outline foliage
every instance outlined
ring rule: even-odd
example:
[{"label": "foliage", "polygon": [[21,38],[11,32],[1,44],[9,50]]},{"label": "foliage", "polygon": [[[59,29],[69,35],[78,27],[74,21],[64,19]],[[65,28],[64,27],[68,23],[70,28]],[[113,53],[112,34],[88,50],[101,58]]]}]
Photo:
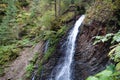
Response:
[{"label": "foliage", "polygon": [[71,2],[70,0],[61,0],[61,13],[62,13],[70,7],[68,6],[72,3]]},{"label": "foliage", "polygon": [[47,58],[51,58],[49,57],[53,54],[51,53],[54,53],[55,49],[56,49],[54,45],[53,47],[49,48],[45,54],[43,58],[43,61],[47,61],[49,59]]},{"label": "foliage", "polygon": [[27,39],[22,39],[24,40],[20,40],[15,43],[17,44],[8,45],[4,46],[0,46],[0,75],[3,75],[4,73],[4,69],[5,67],[4,66],[9,64],[9,62],[13,61],[15,59],[19,56],[19,52],[21,51],[21,47],[28,46],[29,45],[33,45],[36,43],[31,42]]},{"label": "foliage", "polygon": [[0,67],[0,76],[3,76],[4,74],[4,68],[2,67]]},{"label": "foliage", "polygon": [[86,24],[88,24],[92,22],[92,21],[96,21],[105,22],[111,20],[109,19],[113,19],[112,18],[113,13],[116,8],[116,4],[115,6],[113,2],[112,1],[112,0],[97,0],[94,2],[93,3],[89,8],[90,9],[87,9],[86,13],[87,15],[85,20]]},{"label": "foliage", "polygon": [[5,15],[5,10],[7,6],[5,2],[4,1],[0,1],[0,23],[1,23],[3,18]]},{"label": "foliage", "polygon": [[96,36],[92,38],[95,38],[94,45],[100,42],[104,42],[103,43],[108,41],[108,40],[112,39],[111,44],[117,42],[117,43],[120,42],[120,31],[116,32],[118,33],[112,34],[114,33],[109,33],[104,36]]},{"label": "foliage", "polygon": [[115,45],[111,51],[109,53],[110,58],[114,60],[116,62],[120,62],[120,43],[116,45]]},{"label": "foliage", "polygon": [[14,59],[18,56],[19,49],[18,49],[13,45],[9,45],[7,46],[0,46],[0,65],[2,65]]},{"label": "foliage", "polygon": [[26,0],[17,0],[19,5],[22,7],[25,7],[29,5],[29,2]]},{"label": "foliage", "polygon": [[37,60],[39,56],[38,57],[39,53],[35,53],[34,57],[32,59],[29,64],[28,66],[27,64],[26,71],[26,78],[30,78],[32,71],[33,73],[35,62],[36,64],[36,60]]},{"label": "foliage", "polygon": [[[67,14],[61,18],[59,17],[55,19],[55,0],[2,0],[3,4],[2,12],[4,12],[4,16],[3,14],[2,17],[0,13],[0,17],[0,57],[0,75],[4,74],[4,66],[16,58],[19,54],[20,49],[21,49],[27,46],[30,47],[34,45],[36,41],[40,41],[40,39],[47,40],[51,41],[50,42],[49,48],[48,50],[43,57],[39,64],[39,70],[43,69],[42,68],[42,64],[49,59],[49,58],[55,50],[56,48],[56,46],[61,37],[63,36],[67,29],[67,26],[63,26],[61,23],[62,20],[63,22],[70,19],[67,18],[71,18],[74,14],[71,13]],[[37,58],[40,56],[36,55],[35,56],[28,66],[26,67],[27,75],[28,76],[30,76],[33,70],[36,59]],[[61,13],[62,13],[68,8],[71,3],[70,0],[60,0],[61,2]],[[59,3],[57,1],[57,9]],[[75,1],[76,5],[78,0]],[[56,23],[56,25],[53,24]],[[1,8],[0,9],[1,12]],[[0,6],[1,7],[1,4]]]},{"label": "foliage", "polygon": [[112,43],[116,42],[120,42],[120,31],[118,31],[118,32],[114,34]]},{"label": "foliage", "polygon": [[46,11],[43,16],[42,15],[40,22],[41,20],[41,25],[42,25],[48,28],[49,30],[52,25],[51,22],[55,19],[54,14],[54,12],[52,11]]},{"label": "foliage", "polygon": [[[116,67],[115,65],[115,69],[116,70],[112,71],[112,73],[106,71],[107,69],[103,71],[102,70],[103,75],[100,75],[98,74],[101,74],[101,72],[94,76],[92,77],[90,77],[86,80],[93,80],[91,79],[102,80],[119,80],[120,78],[120,71],[119,73],[120,67],[120,31],[118,31],[118,32],[114,34],[110,33],[105,35],[106,36],[96,36],[95,39],[96,37],[94,44],[94,45],[100,42],[104,42],[103,43],[108,41],[111,40],[111,44],[114,46],[112,46],[110,51],[108,55],[109,55],[110,58],[116,62],[117,62]],[[106,76],[107,73],[108,76]],[[100,76],[98,77],[97,78],[98,75]]]},{"label": "foliage", "polygon": [[44,40],[49,40],[49,46],[50,48],[55,47],[55,46],[58,42],[60,39],[61,38],[62,38],[65,33],[68,29],[66,26],[61,26],[61,28],[57,31],[46,31],[44,34]]},{"label": "foliage", "polygon": [[116,4],[116,9],[120,9],[120,5],[118,4],[120,4],[120,0],[115,0],[114,3],[115,6]]},{"label": "foliage", "polygon": [[120,62],[120,42],[119,44],[120,40],[120,31],[118,31],[118,32],[114,34],[110,33],[105,35],[106,36],[96,36],[95,39],[94,45],[100,42],[104,42],[103,43],[108,41],[108,40],[112,39],[111,44],[118,43],[116,45],[112,46],[112,49],[109,53],[110,58],[114,60],[116,62]]},{"label": "foliage", "polygon": [[75,14],[72,12],[68,12],[67,14],[63,15],[62,14],[61,21],[63,22],[67,21],[73,18]]},{"label": "foliage", "polygon": [[19,54],[18,54],[20,50],[18,47],[17,49],[15,45],[8,45],[6,46],[0,46],[0,76],[4,74],[4,67],[5,69],[4,65],[7,65],[9,62],[14,60],[15,58],[16,60],[16,56],[17,58]]},{"label": "foliage", "polygon": [[0,44],[2,44],[8,41],[9,40],[10,41],[14,40],[16,36],[12,33],[14,33],[14,29],[12,28],[16,27],[15,19],[17,11],[17,7],[15,5],[15,1],[13,0],[9,0],[11,1],[7,1],[5,2],[9,5],[7,5],[8,7],[6,9],[6,14],[5,12],[6,15],[2,21],[2,23],[0,25],[1,26],[0,29]]},{"label": "foliage", "polygon": [[111,66],[108,66],[105,70],[100,72],[97,74],[93,76],[88,77],[86,80],[119,80],[120,78],[119,79],[120,75],[120,72],[116,70],[114,65],[109,65]]},{"label": "foliage", "polygon": [[61,30],[60,28],[57,32],[53,31],[49,31],[45,32],[45,35],[44,40],[49,40],[49,44],[48,49],[43,58],[43,61],[49,60],[48,59],[55,50],[56,48],[56,46],[61,37],[64,35],[67,29],[67,27],[65,26],[61,26]]},{"label": "foliage", "polygon": [[105,36],[95,36],[94,39],[95,37],[94,45],[100,42],[104,42],[103,43],[109,40],[110,40],[113,35],[112,33],[108,33],[110,34],[106,34]]},{"label": "foliage", "polygon": [[27,38],[25,39],[24,39],[17,41],[16,45],[19,47],[30,46],[34,45],[35,43],[35,41],[30,40]]},{"label": "foliage", "polygon": [[26,70],[27,74],[26,72],[26,77],[30,77],[31,74],[33,70],[34,66],[32,63],[28,65],[27,64]]},{"label": "foliage", "polygon": [[55,51],[56,49],[56,47],[61,37],[63,37],[63,36],[67,30],[67,27],[65,26],[61,26],[61,27],[58,31],[54,32],[56,31],[46,31],[44,34],[44,40],[49,40],[49,44],[48,49],[44,54],[41,60],[40,59],[38,66],[39,64],[39,67],[37,73],[37,74],[41,74],[40,73],[43,68],[43,64],[47,61],[48,61],[48,60]]}]

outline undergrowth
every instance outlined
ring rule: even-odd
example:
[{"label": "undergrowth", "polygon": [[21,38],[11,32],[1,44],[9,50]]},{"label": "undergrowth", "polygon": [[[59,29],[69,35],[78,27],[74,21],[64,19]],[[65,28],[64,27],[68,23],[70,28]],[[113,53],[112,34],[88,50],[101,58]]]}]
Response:
[{"label": "undergrowth", "polygon": [[38,60],[39,55],[38,51],[37,54],[36,52],[33,58],[27,66],[26,69],[26,75],[25,76],[26,78],[30,78],[35,66],[36,62],[37,58]]},{"label": "undergrowth", "polygon": [[101,42],[104,43],[110,40],[111,40],[111,48],[109,49],[111,49],[109,53],[108,52],[108,56],[109,56],[111,60],[112,60],[117,64],[113,65],[113,64],[109,66],[104,70],[93,76],[88,77],[87,80],[120,80],[120,31],[118,31],[118,32],[114,34],[112,33],[107,34],[104,36],[96,36],[95,39],[94,45]]}]

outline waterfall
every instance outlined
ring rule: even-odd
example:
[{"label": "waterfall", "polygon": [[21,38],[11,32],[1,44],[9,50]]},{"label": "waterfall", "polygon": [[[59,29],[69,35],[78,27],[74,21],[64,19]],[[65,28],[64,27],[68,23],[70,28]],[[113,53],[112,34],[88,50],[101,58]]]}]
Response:
[{"label": "waterfall", "polygon": [[[44,49],[43,53],[45,54],[47,52],[49,45],[49,41],[48,39],[45,43]],[[35,71],[37,70],[34,70],[32,75],[32,79],[30,80],[36,80],[36,72]],[[41,73],[43,72],[42,70]]]},{"label": "waterfall", "polygon": [[47,40],[45,44],[44,51],[44,53],[46,53],[48,49],[49,44],[49,40]]},{"label": "waterfall", "polygon": [[62,47],[65,49],[64,58],[60,58],[63,60],[59,60],[62,62],[58,64],[53,71],[51,75],[51,78],[48,80],[72,80],[71,76],[72,70],[71,71],[71,66],[73,59],[73,58],[75,51],[75,44],[77,35],[79,31],[79,28],[83,21],[85,17],[85,15],[82,15],[76,22],[72,30],[70,31],[66,41],[63,45],[67,46],[65,47],[67,48]]}]

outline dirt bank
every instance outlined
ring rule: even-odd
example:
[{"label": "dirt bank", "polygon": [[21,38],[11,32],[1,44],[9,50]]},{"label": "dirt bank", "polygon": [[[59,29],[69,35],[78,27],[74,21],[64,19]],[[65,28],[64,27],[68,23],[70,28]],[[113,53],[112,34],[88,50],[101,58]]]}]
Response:
[{"label": "dirt bank", "polygon": [[39,42],[38,44],[33,47],[29,48],[25,48],[21,51],[23,52],[20,52],[20,56],[14,61],[10,64],[8,68],[5,69],[5,75],[2,77],[0,77],[0,80],[23,80],[24,76],[25,78],[26,69],[25,71],[26,66],[30,63],[30,60],[32,60],[36,52],[40,53],[41,54],[43,50],[43,42]]}]

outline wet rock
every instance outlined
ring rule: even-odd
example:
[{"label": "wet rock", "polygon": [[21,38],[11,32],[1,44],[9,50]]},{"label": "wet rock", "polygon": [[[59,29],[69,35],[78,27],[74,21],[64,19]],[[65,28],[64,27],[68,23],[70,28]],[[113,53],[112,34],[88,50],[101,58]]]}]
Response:
[{"label": "wet rock", "polygon": [[[76,51],[74,57],[73,68],[73,72],[72,74],[73,80],[85,80],[88,76],[93,75],[102,70],[105,69],[106,65],[109,64],[109,59],[107,55],[108,55],[109,47],[110,45],[107,43],[100,43],[96,45],[93,45],[93,41],[94,41],[93,37],[99,35],[104,35],[106,34],[106,30],[104,26],[99,24],[100,23],[95,22],[93,23],[89,26],[85,26],[85,24],[82,28],[81,26],[81,29],[76,42]],[[59,59],[63,56],[64,50],[61,50],[60,46],[62,46],[62,45],[66,39],[67,38],[63,38],[58,45],[56,51],[44,65],[43,72],[42,70],[41,78],[37,80],[48,80],[51,75],[52,71],[58,63]],[[54,74],[53,75],[54,77]]]},{"label": "wet rock", "polygon": [[[93,41],[93,36],[101,35],[105,35],[106,33],[104,32],[106,32],[104,28],[106,27],[102,27],[102,25],[95,23],[94,23],[90,26],[83,26],[83,29],[81,34],[79,34],[78,39],[76,43],[77,43],[76,48],[76,52],[74,58],[74,66],[75,64],[74,69],[74,80],[84,80],[89,76],[94,74],[104,69],[105,69],[106,65],[109,63],[109,59],[107,55],[108,55],[109,48],[109,44],[105,43],[104,45],[104,43],[100,43],[96,45],[93,45],[94,39]],[[96,27],[99,26],[101,27]]]}]

